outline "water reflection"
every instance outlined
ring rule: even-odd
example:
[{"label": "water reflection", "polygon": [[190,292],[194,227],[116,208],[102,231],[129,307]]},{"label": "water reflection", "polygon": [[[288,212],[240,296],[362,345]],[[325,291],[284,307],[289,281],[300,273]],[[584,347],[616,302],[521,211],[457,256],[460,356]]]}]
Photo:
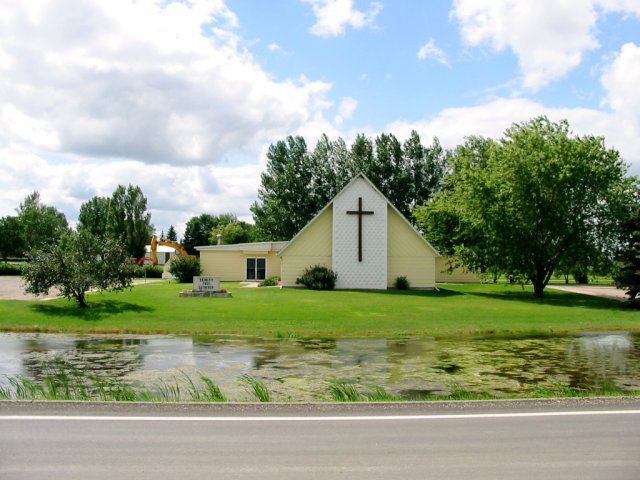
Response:
[{"label": "water reflection", "polygon": [[6,384],[9,376],[21,375],[38,380],[56,363],[134,384],[149,386],[186,374],[196,378],[200,372],[213,379],[231,399],[240,399],[247,394],[237,379],[241,374],[250,374],[264,381],[277,400],[309,400],[327,397],[327,381],[347,380],[366,390],[380,385],[393,394],[422,393],[448,393],[454,386],[466,390],[499,394],[531,390],[534,386],[561,383],[578,388],[612,386],[623,391],[640,390],[640,335],[617,333],[571,337],[516,339],[467,339],[459,341],[445,341],[429,339],[269,339],[231,337],[62,335],[42,334],[0,334],[0,383]]},{"label": "water reflection", "polygon": [[142,363],[142,354],[140,347],[147,341],[142,338],[84,337],[76,337],[52,335],[38,335],[20,339],[22,343],[20,350],[22,371],[18,373],[25,376],[38,379],[53,368],[68,368],[86,371],[98,377],[115,378],[119,379],[139,369]]}]

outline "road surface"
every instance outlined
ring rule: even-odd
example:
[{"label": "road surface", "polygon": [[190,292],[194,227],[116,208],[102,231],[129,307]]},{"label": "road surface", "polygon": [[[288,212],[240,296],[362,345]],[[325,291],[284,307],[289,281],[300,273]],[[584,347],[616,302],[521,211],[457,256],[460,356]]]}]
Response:
[{"label": "road surface", "polygon": [[519,402],[473,402],[391,405],[279,405],[267,406],[146,405],[0,402],[0,478],[4,480],[21,479],[248,479],[466,479],[581,479],[636,480],[640,478],[640,398],[610,400]]}]

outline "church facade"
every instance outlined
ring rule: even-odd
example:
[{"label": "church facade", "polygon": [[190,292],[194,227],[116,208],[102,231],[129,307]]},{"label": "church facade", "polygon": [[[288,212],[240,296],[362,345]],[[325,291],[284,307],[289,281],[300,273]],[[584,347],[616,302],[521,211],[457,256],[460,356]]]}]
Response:
[{"label": "church facade", "polygon": [[289,242],[266,242],[247,244],[199,247],[203,274],[218,276],[223,280],[258,280],[279,272],[284,287],[296,287],[296,280],[306,268],[316,265],[326,266],[337,273],[336,289],[386,289],[392,286],[398,276],[406,276],[412,288],[433,289],[436,283],[436,262],[440,255],[368,179],[365,175],[359,174]]},{"label": "church facade", "polygon": [[311,221],[280,252],[283,286],[292,286],[305,268],[318,264],[331,268],[337,275],[336,289],[386,289],[392,286],[397,276],[406,276],[413,288],[434,288],[437,252],[411,225],[405,218],[363,174],[359,174]]}]

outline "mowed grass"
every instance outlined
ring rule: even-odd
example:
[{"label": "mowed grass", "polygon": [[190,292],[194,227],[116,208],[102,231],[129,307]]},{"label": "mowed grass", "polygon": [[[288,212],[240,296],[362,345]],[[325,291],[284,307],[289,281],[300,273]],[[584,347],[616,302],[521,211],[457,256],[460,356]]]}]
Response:
[{"label": "mowed grass", "polygon": [[233,298],[179,298],[179,291],[192,286],[173,282],[162,282],[136,286],[124,292],[93,293],[88,296],[89,308],[80,310],[74,302],[61,299],[46,301],[0,301],[0,331],[106,333],[238,334],[271,337],[389,337],[408,336],[441,338],[471,335],[521,336],[570,334],[584,332],[625,331],[640,332],[640,312],[626,309],[621,302],[548,289],[543,300],[534,299],[529,288],[502,284],[442,285],[439,291],[319,291],[271,288],[244,288],[235,283],[222,284],[233,294]]}]

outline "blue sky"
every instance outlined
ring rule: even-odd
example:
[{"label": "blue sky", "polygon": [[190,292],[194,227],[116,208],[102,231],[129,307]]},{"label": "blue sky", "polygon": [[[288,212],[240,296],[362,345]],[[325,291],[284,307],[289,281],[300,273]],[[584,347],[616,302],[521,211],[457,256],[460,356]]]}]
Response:
[{"label": "blue sky", "polygon": [[81,204],[95,195],[110,195],[118,184],[138,184],[148,198],[153,222],[160,232],[172,224],[181,232],[191,215],[232,212],[249,221],[269,144],[290,135],[304,135],[311,148],[322,133],[351,140],[358,133],[392,132],[402,140],[415,128],[428,144],[435,135],[450,149],[472,134],[499,137],[509,125],[544,113],[553,120],[568,119],[575,133],[603,135],[608,145],[617,148],[636,175],[640,167],[640,0],[565,0],[554,2],[535,0],[269,0],[31,0],[27,2],[0,2],[0,215],[11,215],[24,196],[37,189],[46,203],[58,207],[73,224]]}]

